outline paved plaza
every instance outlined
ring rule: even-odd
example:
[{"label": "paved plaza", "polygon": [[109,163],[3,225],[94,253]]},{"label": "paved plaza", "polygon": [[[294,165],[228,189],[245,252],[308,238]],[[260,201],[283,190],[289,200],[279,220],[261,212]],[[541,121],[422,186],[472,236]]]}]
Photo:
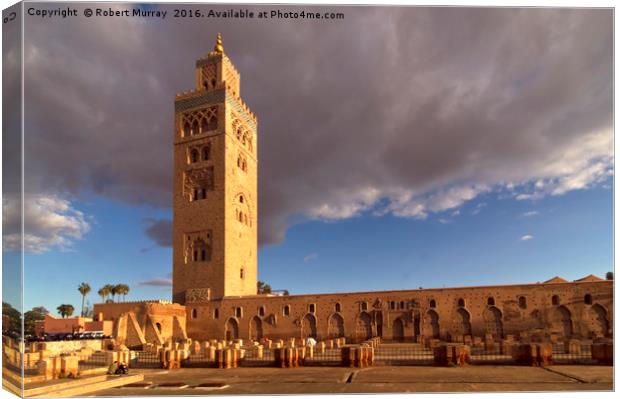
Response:
[{"label": "paved plaza", "polygon": [[161,395],[217,395],[333,393],[374,393],[389,392],[396,393],[419,392],[470,392],[549,391],[608,391],[613,389],[613,368],[606,366],[550,366],[545,368],[533,367],[505,366],[429,367],[424,366],[374,367],[362,369],[335,367],[310,367],[291,369],[267,368],[207,369],[144,370],[144,381],[135,385],[98,391],[94,396]]}]

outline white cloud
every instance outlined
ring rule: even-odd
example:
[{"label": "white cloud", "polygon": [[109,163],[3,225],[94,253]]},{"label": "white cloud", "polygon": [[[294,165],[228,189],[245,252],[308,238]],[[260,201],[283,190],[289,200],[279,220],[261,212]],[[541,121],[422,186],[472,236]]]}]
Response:
[{"label": "white cloud", "polygon": [[318,254],[316,253],[310,253],[303,258],[304,262],[308,262],[316,260],[318,258]]},{"label": "white cloud", "polygon": [[526,217],[530,217],[534,216],[539,215],[539,212],[537,211],[528,211],[521,214],[523,215],[521,216]]},{"label": "white cloud", "polygon": [[352,193],[340,192],[335,200],[330,202],[325,202],[320,205],[310,209],[307,213],[311,218],[319,219],[334,220],[344,219],[359,215],[361,213],[371,208],[374,203],[380,198],[380,191],[372,187],[366,187]]},{"label": "white cloud", "polygon": [[[71,250],[74,242],[82,238],[90,229],[90,224],[87,217],[83,213],[72,206],[71,202],[56,196],[27,196],[24,202],[24,251],[34,253],[41,253],[46,252],[55,247],[63,251]],[[13,198],[3,198],[3,218],[5,228],[3,234],[3,245],[4,251],[19,251],[21,246],[20,227],[21,210],[18,201]]]},{"label": "white cloud", "polygon": [[528,241],[533,239],[534,237],[533,235],[527,234],[528,235],[524,235],[519,239],[522,241]]}]

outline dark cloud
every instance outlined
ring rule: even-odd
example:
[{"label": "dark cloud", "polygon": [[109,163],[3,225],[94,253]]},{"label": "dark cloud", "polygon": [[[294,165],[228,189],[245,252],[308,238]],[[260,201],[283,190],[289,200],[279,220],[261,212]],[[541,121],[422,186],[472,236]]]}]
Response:
[{"label": "dark cloud", "polygon": [[158,245],[164,247],[172,247],[172,221],[165,219],[148,219],[144,222],[146,222],[147,226],[145,230],[146,235],[151,239]]},{"label": "dark cloud", "polygon": [[[343,219],[369,210],[404,217],[426,217],[429,213],[455,209],[481,193],[501,189],[520,199],[561,194],[570,190],[586,188],[610,177],[612,162],[612,52],[613,12],[601,9],[527,9],[387,7],[342,7],[344,21],[225,20],[141,21],[133,18],[46,20],[26,17],[26,150],[29,161],[26,176],[28,187],[47,192],[75,194],[91,191],[116,200],[165,208],[171,207],[173,94],[193,88],[194,60],[210,51],[216,31],[223,32],[225,50],[241,72],[241,94],[259,118],[259,167],[260,244],[282,241],[288,226],[308,218]],[[150,236],[165,246],[164,223],[150,225]]]},{"label": "dark cloud", "polygon": [[153,279],[144,281],[137,283],[141,286],[156,286],[165,287],[172,286],[172,280],[169,278],[157,278]]}]

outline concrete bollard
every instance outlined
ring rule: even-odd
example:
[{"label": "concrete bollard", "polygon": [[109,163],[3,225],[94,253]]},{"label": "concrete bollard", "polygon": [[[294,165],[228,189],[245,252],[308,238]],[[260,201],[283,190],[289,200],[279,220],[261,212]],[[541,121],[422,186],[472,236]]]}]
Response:
[{"label": "concrete bollard", "polygon": [[273,349],[274,357],[274,359],[276,367],[284,368],[284,356],[282,348],[278,348],[277,345],[279,344],[276,344],[276,348]]},{"label": "concrete bollard", "polygon": [[544,366],[552,364],[552,343],[531,343],[529,344],[518,344],[513,346],[513,357],[516,363],[521,365],[536,366]]},{"label": "concrete bollard", "polygon": [[296,346],[295,345],[296,341],[294,337],[293,338],[289,338],[287,342],[287,346],[292,348]]},{"label": "concrete bollard", "polygon": [[307,346],[306,349],[306,357],[312,359],[314,355],[314,347],[312,346]]},{"label": "concrete bollard", "polygon": [[211,346],[207,348],[207,350],[209,361],[214,362],[216,361],[216,355],[217,349],[215,346]]},{"label": "concrete bollard", "polygon": [[319,342],[317,345],[317,353],[321,354],[325,354],[326,346],[325,342]]},{"label": "concrete bollard", "polygon": [[565,353],[576,355],[580,355],[581,353],[581,343],[579,340],[575,339],[572,339],[565,341],[564,344]]},{"label": "concrete bollard", "polygon": [[303,365],[306,358],[307,351],[307,347],[305,346],[297,348],[296,347],[296,351],[298,352],[298,363],[299,365]]},{"label": "concrete bollard", "polygon": [[355,363],[355,347],[351,346],[347,347],[345,347],[341,348],[341,360],[342,366],[347,367],[354,367]]},{"label": "concrete bollard", "polygon": [[255,348],[255,352],[257,360],[258,359],[263,359],[264,355],[264,349],[263,345],[257,345]]},{"label": "concrete bollard", "polygon": [[333,339],[330,339],[325,342],[328,349],[333,349],[337,346],[336,345]]},{"label": "concrete bollard", "polygon": [[500,353],[503,355],[512,355],[514,343],[511,341],[503,341],[501,344],[500,349]]},{"label": "concrete bollard", "polygon": [[470,363],[470,350],[469,346],[458,344],[443,344],[433,349],[434,363],[439,366],[445,366],[452,365],[461,366]]}]

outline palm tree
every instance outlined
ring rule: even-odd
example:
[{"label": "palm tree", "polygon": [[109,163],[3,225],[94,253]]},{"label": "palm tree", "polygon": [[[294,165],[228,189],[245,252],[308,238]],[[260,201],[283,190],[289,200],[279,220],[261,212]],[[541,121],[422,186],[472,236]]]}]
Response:
[{"label": "palm tree", "polygon": [[115,296],[120,294],[119,289],[120,291],[120,284],[115,284],[117,285],[111,285],[111,287],[112,301],[114,302],[116,298],[117,297]]},{"label": "palm tree", "polygon": [[84,308],[85,298],[87,294],[91,291],[91,289],[90,285],[84,282],[82,282],[78,287],[78,291],[81,293],[82,297],[82,305],[81,309],[82,309],[81,314],[82,318],[84,315]]},{"label": "palm tree", "polygon": [[129,293],[130,289],[128,285],[126,284],[119,284],[115,287],[117,288],[117,292],[118,294],[123,296],[123,301],[125,301],[125,296]]},{"label": "palm tree", "polygon": [[74,307],[72,305],[68,304],[61,304],[61,305],[57,307],[57,309],[60,315],[64,318],[65,318],[72,315],[74,311]]},{"label": "palm tree", "polygon": [[[112,302],[114,301],[114,297],[115,293],[114,288],[115,286],[111,284],[107,284],[103,287],[106,288],[107,288],[108,292],[107,297],[109,298],[111,294],[112,298]],[[105,301],[108,302],[108,300]]]},{"label": "palm tree", "polygon": [[106,285],[104,286],[98,290],[98,295],[101,296],[102,300],[102,304],[106,302],[106,299],[110,293],[108,286],[109,285]]}]

